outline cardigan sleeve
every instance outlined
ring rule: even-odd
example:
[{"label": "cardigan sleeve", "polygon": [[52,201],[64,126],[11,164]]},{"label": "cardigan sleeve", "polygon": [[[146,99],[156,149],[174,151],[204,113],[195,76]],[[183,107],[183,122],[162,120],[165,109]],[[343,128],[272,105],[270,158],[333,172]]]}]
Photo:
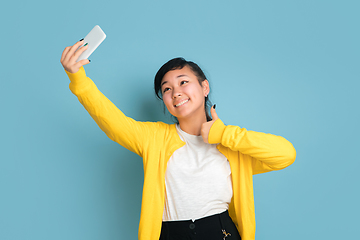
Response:
[{"label": "cardigan sleeve", "polygon": [[212,126],[209,133],[209,144],[217,144],[219,143],[233,151],[237,151],[243,154],[251,156],[253,161],[252,164],[254,174],[262,173],[274,170],[280,170],[292,164],[295,160],[296,156],[296,152],[292,144],[284,138],[280,136],[247,130],[247,129],[236,126],[229,125],[227,126],[219,119],[217,119]]},{"label": "cardigan sleeve", "polygon": [[153,128],[156,123],[148,122],[140,122],[126,116],[107,98],[100,92],[92,80],[86,76],[85,70],[82,66],[79,71],[75,73],[70,73],[66,71],[70,80],[70,89],[84,107],[102,130],[112,140],[139,155],[142,156],[142,151],[147,138],[155,133],[155,129]]}]

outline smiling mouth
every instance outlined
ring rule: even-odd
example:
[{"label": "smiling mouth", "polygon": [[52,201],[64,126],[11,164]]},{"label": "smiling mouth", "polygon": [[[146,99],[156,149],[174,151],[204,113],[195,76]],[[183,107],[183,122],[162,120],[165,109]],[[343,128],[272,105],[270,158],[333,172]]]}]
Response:
[{"label": "smiling mouth", "polygon": [[173,106],[177,107],[181,106],[189,101],[189,99],[185,99],[187,100],[184,100],[179,103]]}]

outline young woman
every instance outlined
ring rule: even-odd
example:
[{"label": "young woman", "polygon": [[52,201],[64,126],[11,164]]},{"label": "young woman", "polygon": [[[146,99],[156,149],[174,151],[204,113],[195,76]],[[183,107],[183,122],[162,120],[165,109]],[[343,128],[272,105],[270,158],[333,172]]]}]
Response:
[{"label": "young woman", "polygon": [[72,46],[65,48],[61,58],[61,62],[70,79],[70,88],[92,117],[109,138],[142,157],[144,166],[144,179],[142,204],[139,228],[139,240],[207,239],[205,240],[237,239],[248,240],[255,239],[255,218],[252,175],[285,168],[294,162],[296,153],[291,143],[279,136],[251,131],[236,126],[224,125],[215,112],[215,106],[211,107],[211,118],[207,110],[208,106],[209,83],[201,69],[195,63],[179,58],[172,59],[161,67],[155,77],[154,85],[156,94],[164,103],[168,110],[177,120],[178,124],[168,124],[161,122],[138,122],[126,116],[100,92],[90,78],[86,76],[83,66],[89,63],[88,59],[76,62],[80,54],[87,49],[87,46],[79,49],[83,42],[81,41]]}]

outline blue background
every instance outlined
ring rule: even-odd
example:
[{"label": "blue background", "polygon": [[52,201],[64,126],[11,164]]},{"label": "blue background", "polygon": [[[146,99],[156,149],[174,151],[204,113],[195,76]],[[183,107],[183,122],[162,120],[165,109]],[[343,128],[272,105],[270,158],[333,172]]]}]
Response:
[{"label": "blue background", "polygon": [[108,139],[86,112],[68,88],[69,81],[59,61],[63,49],[85,36],[96,24],[100,25],[108,37],[90,58],[92,62],[86,66],[87,73],[95,82],[101,91],[126,114],[138,120],[161,121],[171,122],[171,118],[163,112],[162,103],[156,100],[153,91],[153,77],[160,66],[171,58],[181,56],[200,64],[211,83],[211,99],[217,106],[217,113],[225,123],[283,136],[293,143],[297,151],[297,161],[285,170],[254,176],[257,226],[257,239],[297,240],[304,239],[355,239],[357,234],[360,201],[357,172],[359,168],[359,81],[360,1],[305,0],[301,1],[272,0],[182,1],[36,1],[5,1],[0,10],[1,29],[0,72],[1,135],[0,150],[0,240],[137,239],[143,176],[142,159]]}]

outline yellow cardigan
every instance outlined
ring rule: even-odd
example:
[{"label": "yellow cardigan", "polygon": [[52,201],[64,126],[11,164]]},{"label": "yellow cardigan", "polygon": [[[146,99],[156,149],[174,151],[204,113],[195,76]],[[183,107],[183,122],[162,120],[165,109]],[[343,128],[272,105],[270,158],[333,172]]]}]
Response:
[{"label": "yellow cardigan", "polygon": [[[99,91],[91,79],[86,76],[84,68],[82,68],[75,74],[67,72],[70,79],[70,88],[91,116],[110,139],[118,143],[143,158],[144,178],[141,213],[138,236],[139,240],[158,240],[161,231],[165,191],[165,174],[168,160],[174,152],[185,144],[179,137],[176,131],[175,124],[168,124],[161,122],[142,122],[136,121],[126,116],[109,100]],[[218,118],[211,128],[209,134],[209,143],[216,144],[218,149],[229,161],[232,174],[233,197],[229,207],[229,213],[236,225],[243,240],[255,240],[255,214],[252,175],[285,168],[294,162],[296,153],[292,144],[282,137],[258,132],[251,131],[235,126],[227,126]]]}]

